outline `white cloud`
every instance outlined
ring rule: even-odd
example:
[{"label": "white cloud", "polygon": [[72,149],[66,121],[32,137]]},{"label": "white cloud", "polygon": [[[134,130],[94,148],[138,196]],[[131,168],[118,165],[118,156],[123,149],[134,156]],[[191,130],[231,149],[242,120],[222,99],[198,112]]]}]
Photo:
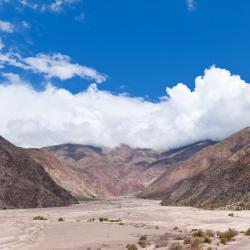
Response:
[{"label": "white cloud", "polygon": [[[83,1],[81,0],[49,0],[45,1],[39,0],[41,1],[33,0],[16,0],[11,2],[14,3],[14,2],[20,6],[32,9],[33,10],[43,12],[47,11],[54,12],[58,13],[64,10],[66,7],[71,6],[72,6],[77,3]],[[8,1],[4,2],[7,3],[11,3]]]},{"label": "white cloud", "polygon": [[1,37],[0,38],[0,51],[4,48],[4,44],[3,43]]},{"label": "white cloud", "polygon": [[88,90],[74,95],[64,89],[57,89],[50,85],[43,91],[37,91],[13,74],[5,75],[8,79],[0,85],[0,134],[15,143],[22,146],[42,146],[69,142],[95,145],[114,146],[123,143],[136,147],[165,148],[171,148],[204,139],[221,139],[245,127],[250,125],[250,85],[237,76],[231,75],[229,71],[213,67],[205,71],[204,77],[197,77],[195,81],[195,88],[192,92],[187,86],[181,83],[172,88],[168,88],[166,96],[157,103],[150,102],[140,98],[136,98],[123,95],[115,95],[109,92],[97,90],[96,85],[92,85]]},{"label": "white cloud", "polygon": [[0,21],[0,31],[8,33],[12,33],[14,30],[14,25],[9,22],[1,20]]},{"label": "white cloud", "polygon": [[58,53],[50,55],[43,54],[39,54],[33,57],[23,57],[19,54],[10,52],[5,54],[0,52],[0,66],[10,65],[34,72],[44,74],[48,78],[58,78],[61,80],[66,80],[76,76],[88,79],[93,80],[97,83],[100,83],[106,80],[106,75],[97,72],[95,69],[77,64],[71,63],[71,59],[68,56]]},{"label": "white cloud", "polygon": [[195,0],[186,0],[188,8],[188,10],[191,10],[189,11],[194,10],[196,2],[195,4]]}]

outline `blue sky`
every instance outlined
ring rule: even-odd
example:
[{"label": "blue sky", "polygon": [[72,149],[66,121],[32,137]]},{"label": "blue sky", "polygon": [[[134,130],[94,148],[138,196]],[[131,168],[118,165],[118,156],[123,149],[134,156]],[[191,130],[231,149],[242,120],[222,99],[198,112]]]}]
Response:
[{"label": "blue sky", "polygon": [[115,147],[122,143],[135,147],[167,149],[184,145],[206,139],[220,140],[241,129],[250,125],[250,57],[250,26],[250,1],[218,0],[72,0],[0,0],[0,134],[17,145],[28,147],[40,147],[71,142],[99,146]]},{"label": "blue sky", "polygon": [[[227,69],[242,76],[247,81],[250,77],[249,73],[250,63],[249,53],[250,49],[250,17],[248,12],[250,5],[249,1],[208,0],[196,0],[193,9],[189,9],[186,0],[109,0],[105,1],[95,0],[85,0],[85,1],[72,4],[57,12],[49,11],[39,11],[26,7],[21,7],[17,10],[17,4],[2,4],[0,12],[1,19],[19,25],[22,20],[28,22],[30,27],[25,29],[18,27],[18,31],[11,34],[2,34],[3,40],[5,44],[16,48],[26,56],[30,56],[40,53],[60,53],[70,56],[73,62],[92,67],[108,76],[108,80],[101,84],[98,88],[117,92],[127,92],[133,96],[147,96],[152,99],[165,95],[165,86],[173,86],[182,81],[193,89],[195,77],[203,74],[204,69],[214,65]],[[74,93],[87,88],[89,82],[76,77],[65,81],[53,80],[55,85],[66,88]],[[41,79],[35,74],[30,74],[26,72],[21,72],[25,78],[33,78],[33,84],[40,84]],[[82,20],[75,20],[79,16],[83,16]],[[13,3],[18,1],[12,0]]]}]

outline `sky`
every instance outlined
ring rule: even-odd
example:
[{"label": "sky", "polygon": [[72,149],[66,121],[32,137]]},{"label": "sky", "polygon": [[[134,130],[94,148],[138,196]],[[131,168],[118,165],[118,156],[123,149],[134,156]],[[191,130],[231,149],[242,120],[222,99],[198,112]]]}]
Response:
[{"label": "sky", "polygon": [[249,1],[221,0],[167,0],[45,0],[0,0],[0,134],[18,145],[26,147],[39,147],[70,142],[113,147],[123,143],[135,147],[162,148],[167,149],[206,139],[219,140],[245,127],[250,125],[250,55],[250,17],[248,12],[250,5]]}]

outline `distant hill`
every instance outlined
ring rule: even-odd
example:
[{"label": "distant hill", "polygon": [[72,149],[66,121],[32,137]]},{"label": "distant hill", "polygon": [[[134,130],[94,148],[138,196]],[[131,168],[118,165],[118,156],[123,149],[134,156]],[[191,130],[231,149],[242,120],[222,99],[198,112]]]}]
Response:
[{"label": "distant hill", "polygon": [[162,205],[194,206],[204,208],[217,208],[225,207],[239,209],[250,209],[250,128],[246,128],[239,132],[212,146],[208,147],[193,155],[193,156],[177,165],[170,168],[160,177],[151,184],[141,195],[143,198],[156,198],[163,199]]},{"label": "distant hill", "polygon": [[32,208],[41,207],[64,206],[70,205],[78,201],[67,191],[56,184],[50,177],[40,164],[33,160],[28,151],[28,150],[17,147],[10,143],[2,137],[0,137],[0,208]]},{"label": "distant hill", "polygon": [[[126,145],[122,145],[113,149],[109,148],[105,148],[95,147],[87,145],[69,144],[60,145],[44,148],[43,151],[57,158],[57,163],[53,159],[53,165],[51,160],[47,161],[51,164],[45,164],[44,155],[39,157],[40,152],[32,155],[38,160],[41,160],[46,167],[46,170],[56,182],[68,190],[74,195],[79,198],[87,196],[91,197],[95,196],[100,197],[116,196],[139,192],[143,190],[156,179],[165,172],[168,167],[175,163],[185,160],[200,150],[216,142],[209,141],[200,142],[187,146],[178,148],[168,151],[158,151],[149,149],[133,148]],[[79,188],[80,184],[82,184],[82,188]]]}]

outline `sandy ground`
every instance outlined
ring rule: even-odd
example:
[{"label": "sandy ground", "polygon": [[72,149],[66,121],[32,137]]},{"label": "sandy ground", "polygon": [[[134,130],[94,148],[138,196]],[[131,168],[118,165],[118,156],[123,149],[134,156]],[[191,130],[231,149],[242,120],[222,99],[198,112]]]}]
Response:
[{"label": "sandy ground", "polygon": [[[201,210],[193,208],[179,207],[163,207],[159,205],[159,201],[147,200],[141,200],[133,198],[118,198],[113,200],[91,201],[69,207],[61,208],[30,209],[20,210],[4,210],[0,211],[0,249],[37,250],[50,250],[61,249],[65,250],[96,249],[112,249],[117,250],[124,249],[127,244],[138,243],[138,238],[142,235],[147,235],[151,237],[153,243],[145,249],[155,249],[154,242],[162,235],[173,234],[176,226],[182,235],[194,228],[209,229],[216,231],[223,231],[233,227],[239,231],[243,231],[250,227],[250,211],[234,211],[234,217],[227,216],[231,211],[223,211]],[[250,250],[250,239],[242,234],[237,236],[235,241],[225,246],[216,246],[217,249],[230,250]],[[99,222],[99,217],[106,217],[110,219],[121,219],[122,223]],[[32,218],[39,215],[46,217],[47,221],[36,221]],[[61,216],[65,220],[61,222],[57,221]],[[95,217],[95,221],[88,221]]]}]

